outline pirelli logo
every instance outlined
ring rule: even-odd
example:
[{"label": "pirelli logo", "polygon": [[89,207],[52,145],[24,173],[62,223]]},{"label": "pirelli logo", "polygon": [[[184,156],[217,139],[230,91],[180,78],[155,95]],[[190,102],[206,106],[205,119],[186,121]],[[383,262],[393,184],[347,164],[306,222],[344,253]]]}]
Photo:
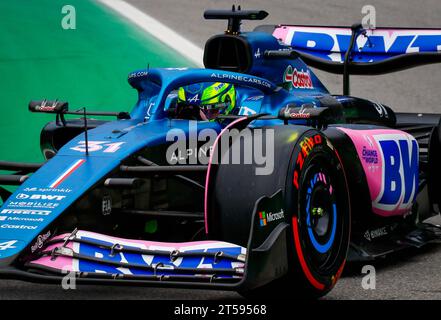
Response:
[{"label": "pirelli logo", "polygon": [[48,216],[51,212],[52,211],[44,210],[34,210],[16,209],[4,209],[0,212],[3,214],[7,214],[26,215],[33,215]]}]

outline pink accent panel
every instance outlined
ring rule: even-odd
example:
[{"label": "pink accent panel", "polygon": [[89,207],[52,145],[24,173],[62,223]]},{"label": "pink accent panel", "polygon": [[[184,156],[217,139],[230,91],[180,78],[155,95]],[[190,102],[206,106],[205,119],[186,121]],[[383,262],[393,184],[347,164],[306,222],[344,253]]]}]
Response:
[{"label": "pink accent panel", "polygon": [[[204,203],[204,209],[205,231],[207,235],[208,233],[208,190],[210,174],[212,165],[213,157],[215,153],[214,151],[213,151],[210,156],[207,171],[205,186]],[[215,150],[222,135],[224,133],[236,124],[246,119],[247,119],[247,117],[243,117],[235,120],[225,127],[216,138],[215,142],[214,142],[212,150]]]},{"label": "pink accent panel", "polygon": [[76,271],[78,270],[74,270],[73,265],[73,259],[69,257],[58,257],[54,260],[51,260],[51,257],[43,257],[36,260],[32,261],[32,264],[40,265],[51,268],[68,272]]},{"label": "pink accent panel", "polygon": [[[33,264],[36,264],[56,269],[62,270],[67,272],[76,271],[73,267],[73,262],[72,258],[68,257],[58,257],[52,261],[50,256],[46,257],[42,257],[36,260],[32,261]],[[55,248],[60,246],[60,244],[57,244],[49,246],[43,250],[47,251],[51,251]],[[69,242],[66,246],[67,248],[72,249],[73,244]]]},{"label": "pink accent panel", "polygon": [[[228,243],[219,241],[206,241],[184,242],[179,243],[165,242],[145,241],[141,240],[125,239],[101,234],[93,232],[85,231],[78,231],[77,236],[78,238],[86,237],[113,243],[117,243],[122,244],[127,243],[131,243],[139,247],[146,247],[144,248],[160,246],[161,247],[172,247],[178,249],[191,246],[193,247],[198,246],[213,246],[215,245],[220,247],[229,246],[233,245]],[[65,234],[57,236],[52,239],[63,239],[70,234]],[[48,247],[49,249],[60,246],[59,244]],[[71,242],[67,247],[71,248]]]},{"label": "pink accent panel", "polygon": [[356,130],[345,128],[337,128],[350,137],[356,149],[365,173],[369,189],[372,202],[372,209],[374,213],[383,216],[394,216],[406,214],[409,210],[409,207],[405,207],[402,203],[399,203],[395,206],[385,209],[378,201],[383,189],[384,179],[384,173],[383,152],[378,142],[378,137],[387,135],[405,137],[411,137],[408,134],[401,131],[389,129],[365,130]]},{"label": "pink accent panel", "polygon": [[279,27],[274,30],[273,35],[275,38],[280,39],[284,42],[286,42],[286,38],[289,30],[289,28],[285,27]]}]

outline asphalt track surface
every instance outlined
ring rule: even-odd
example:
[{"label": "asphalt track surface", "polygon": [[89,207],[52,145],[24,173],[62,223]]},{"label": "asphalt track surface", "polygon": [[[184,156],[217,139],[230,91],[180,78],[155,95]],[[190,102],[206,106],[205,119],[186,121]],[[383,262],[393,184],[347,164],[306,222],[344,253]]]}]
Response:
[{"label": "asphalt track surface", "polygon": [[[376,263],[376,290],[364,290],[361,285],[362,281],[361,265],[349,265],[342,278],[331,293],[324,299],[441,299],[441,246],[432,245],[420,250],[411,250],[396,254]],[[440,101],[441,66],[432,65],[381,77],[353,77],[352,94],[379,100],[400,111],[426,112],[441,112]],[[65,291],[59,286],[37,285],[14,281],[1,281],[0,286],[0,299],[159,299],[189,299],[193,300],[212,299],[232,299],[241,298],[236,293],[226,292],[172,289],[83,286],[75,290]],[[242,6],[246,8],[266,9],[271,14],[265,23],[349,25],[361,19],[361,8],[365,1],[325,1],[311,0],[305,1],[279,0],[267,1],[242,1]],[[210,0],[168,0],[152,1],[130,0],[130,2],[150,15],[185,35],[201,47],[209,36],[226,28],[224,22],[202,21],[202,11],[207,8],[228,8],[232,1]],[[439,20],[441,5],[440,0],[414,1],[389,0],[384,2],[378,1],[367,1],[377,8],[377,26],[428,27],[441,27]],[[341,80],[339,76],[326,75],[322,78],[331,91],[341,93]]]}]

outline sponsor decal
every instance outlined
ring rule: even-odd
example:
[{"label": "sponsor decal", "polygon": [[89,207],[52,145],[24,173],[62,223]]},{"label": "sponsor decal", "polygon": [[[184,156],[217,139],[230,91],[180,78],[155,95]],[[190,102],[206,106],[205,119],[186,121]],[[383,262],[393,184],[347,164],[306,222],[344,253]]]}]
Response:
[{"label": "sponsor decal", "polygon": [[215,78],[222,80],[226,80],[224,79],[230,80],[234,80],[246,83],[252,83],[263,86],[267,88],[271,88],[273,86],[269,82],[264,80],[244,75],[226,74],[216,73],[212,73],[210,77]]},{"label": "sponsor decal", "polygon": [[170,163],[180,163],[186,161],[191,158],[195,157],[200,158],[208,158],[211,156],[209,155],[213,153],[213,146],[212,145],[208,146],[202,146],[199,148],[194,148],[181,150],[177,150],[171,154],[169,159],[168,159]]},{"label": "sponsor decal", "polygon": [[33,230],[37,229],[37,226],[21,225],[3,224],[4,225],[0,225],[0,228],[3,229],[11,229],[28,230]]},{"label": "sponsor decal", "polygon": [[60,184],[64,182],[67,178],[81,166],[85,163],[86,160],[82,159],[75,161],[71,166],[55,179],[49,186],[49,188],[53,188],[54,189],[58,188]]},{"label": "sponsor decal", "polygon": [[354,144],[366,175],[372,202],[373,212],[381,216],[404,215],[408,214],[411,210],[414,202],[418,193],[419,177],[419,147],[417,142],[414,137],[402,131],[385,129],[367,130],[355,130],[344,128],[338,128],[349,136]]},{"label": "sponsor decal", "polygon": [[67,188],[59,188],[61,189],[55,188],[42,188],[32,187],[28,187],[23,190],[25,192],[31,192],[50,193],[68,193],[72,192],[72,190]]},{"label": "sponsor decal", "polygon": [[[92,257],[96,257],[117,262],[124,263],[147,265],[153,266],[160,263],[169,268],[171,273],[174,267],[214,269],[221,268],[230,269],[239,267],[243,267],[243,263],[224,259],[216,259],[212,257],[204,257],[196,256],[179,258],[169,263],[164,263],[164,256],[157,255],[144,256],[140,254],[126,253],[120,253],[112,256],[109,250],[94,246],[79,244],[78,250],[79,254]],[[127,269],[105,264],[83,260],[79,260],[78,265],[78,269],[83,272],[103,272],[113,274],[154,274],[152,270]],[[217,252],[221,251],[229,254],[236,255],[242,254],[242,248],[237,246],[226,244],[205,244],[201,245],[196,245],[178,248],[182,252]],[[147,247],[153,250],[172,251],[176,249],[166,244],[158,244]],[[122,241],[118,241],[119,244],[132,247],[147,248],[143,245],[132,242],[126,244]],[[104,239],[99,239],[103,244],[112,246],[114,242],[109,242]],[[82,236],[81,238],[85,240],[97,240],[95,237],[91,238]]]},{"label": "sponsor decal", "polygon": [[50,106],[43,105],[35,107],[36,112],[37,111],[44,112],[51,112],[55,110],[56,106]]},{"label": "sponsor decal", "polygon": [[284,212],[282,208],[279,212],[274,212],[276,213],[270,212],[262,211],[257,214],[259,214],[260,226],[266,226],[268,223],[276,221],[282,219],[284,219]]},{"label": "sponsor decal", "polygon": [[378,155],[377,150],[373,149],[369,149],[365,146],[363,146],[362,157],[363,161],[364,161],[368,164],[378,164],[379,160],[378,159]]},{"label": "sponsor decal", "polygon": [[377,238],[382,237],[388,235],[387,227],[385,226],[380,228],[372,230],[368,230],[364,233],[364,237],[369,241],[371,241]]},{"label": "sponsor decal", "polygon": [[34,210],[16,209],[3,209],[0,213],[3,214],[8,214],[27,215],[36,215],[47,216],[53,211],[43,210]]},{"label": "sponsor decal", "polygon": [[266,213],[265,211],[261,211],[260,213],[259,211],[260,226],[266,226],[267,224]]},{"label": "sponsor decal", "polygon": [[49,231],[45,234],[39,235],[36,240],[36,241],[31,247],[31,252],[33,253],[39,249],[41,249],[46,241],[51,236],[51,232]]},{"label": "sponsor decal", "polygon": [[34,194],[30,195],[22,193],[19,193],[16,197],[17,199],[22,200],[39,200],[60,201],[67,197],[65,196],[54,195]]},{"label": "sponsor decal", "polygon": [[401,134],[396,135],[379,135],[374,137],[379,144],[381,149],[383,160],[383,178],[380,192],[376,200],[380,208],[386,209],[388,208],[405,207],[410,208],[416,197],[419,177],[418,166],[419,154],[418,145],[415,139],[409,139],[408,135]]},{"label": "sponsor decal", "polygon": [[[372,30],[368,37],[358,37],[357,42],[354,47],[356,52],[354,59],[361,62],[372,62],[383,60],[391,55],[419,52],[439,52],[441,47],[441,34],[436,30],[392,30],[394,29],[380,30]],[[344,55],[348,48],[350,41],[351,33],[350,29],[330,28],[323,29],[321,28],[283,26],[275,29],[276,38],[283,38],[283,42],[300,50],[317,51],[316,55],[324,59],[333,61],[344,62]],[[358,52],[369,54],[358,55]]]},{"label": "sponsor decal", "polygon": [[11,207],[26,208],[48,209],[54,209],[60,205],[58,203],[44,202],[34,202],[16,201],[12,201],[7,204]]},{"label": "sponsor decal", "polygon": [[292,112],[292,108],[288,107],[285,108],[285,117],[288,117],[294,119],[309,119],[311,116],[309,112],[306,112],[307,108],[306,109],[303,105],[298,112]]},{"label": "sponsor decal", "polygon": [[318,134],[316,135],[311,137],[307,137],[302,140],[299,144],[300,148],[301,146],[301,151],[300,151],[296,161],[296,167],[294,173],[293,182],[296,188],[299,189],[299,185],[298,180],[306,158],[307,158],[311,151],[316,145],[320,145],[323,144],[323,140],[322,135]]},{"label": "sponsor decal", "polygon": [[311,77],[310,72],[309,70],[305,71],[303,69],[299,70],[298,70],[290,65],[285,69],[283,81],[286,83],[290,83],[294,88],[303,89],[314,89]]},{"label": "sponsor decal", "polygon": [[148,71],[136,71],[138,72],[133,72],[129,74],[128,79],[136,78],[141,77],[147,76],[148,75]]},{"label": "sponsor decal", "polygon": [[267,215],[267,222],[271,222],[276,221],[282,219],[284,219],[284,212],[282,208],[280,211],[275,213],[269,212]]},{"label": "sponsor decal", "polygon": [[21,217],[17,217],[13,216],[13,217],[4,216],[0,216],[0,221],[7,221],[24,222],[22,221],[31,222],[42,222],[44,221],[43,218],[35,218]]}]

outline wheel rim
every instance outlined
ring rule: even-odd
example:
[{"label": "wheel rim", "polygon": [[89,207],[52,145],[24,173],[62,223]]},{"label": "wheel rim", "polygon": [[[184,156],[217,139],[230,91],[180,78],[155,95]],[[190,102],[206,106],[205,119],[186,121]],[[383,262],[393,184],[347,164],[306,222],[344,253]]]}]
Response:
[{"label": "wheel rim", "polygon": [[335,272],[341,264],[339,260],[340,252],[344,243],[343,225],[344,221],[338,221],[344,217],[339,217],[338,213],[344,204],[342,198],[336,194],[342,180],[332,169],[332,164],[327,157],[316,155],[311,160],[304,173],[299,195],[299,213],[298,217],[299,229],[301,236],[302,246],[305,252],[305,258],[312,272],[317,275],[328,275]]}]

